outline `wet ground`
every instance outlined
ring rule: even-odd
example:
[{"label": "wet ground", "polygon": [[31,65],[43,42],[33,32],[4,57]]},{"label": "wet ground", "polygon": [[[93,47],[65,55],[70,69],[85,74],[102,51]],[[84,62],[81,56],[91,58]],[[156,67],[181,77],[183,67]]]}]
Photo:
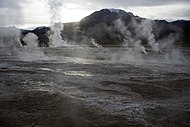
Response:
[{"label": "wet ground", "polygon": [[[0,127],[190,127],[190,65],[187,59],[190,53],[190,50],[184,50],[183,55],[187,60],[182,59],[175,64],[172,58],[170,62],[153,59],[153,60],[145,55],[137,56],[141,60],[136,61],[133,59],[129,61],[129,57],[125,57],[126,61],[121,58],[116,59],[117,55],[110,56],[110,52],[113,53],[118,49],[111,49],[99,52],[98,50],[90,49],[87,52],[80,49],[71,48],[65,49],[43,49],[44,54],[48,59],[41,60],[34,60],[30,57],[24,58],[20,60],[15,56],[8,54],[1,55],[0,68]],[[162,55],[152,54],[153,57]],[[57,59],[49,59],[52,56]],[[70,55],[72,51],[73,56]],[[22,54],[23,56],[28,54]]]}]

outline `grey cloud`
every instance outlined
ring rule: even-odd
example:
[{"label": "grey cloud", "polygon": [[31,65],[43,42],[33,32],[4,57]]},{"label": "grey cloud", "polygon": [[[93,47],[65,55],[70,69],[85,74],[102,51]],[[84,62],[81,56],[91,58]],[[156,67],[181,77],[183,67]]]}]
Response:
[{"label": "grey cloud", "polygon": [[[190,2],[188,1],[190,0],[127,0],[124,2],[123,0],[119,0],[118,3],[126,4],[126,5],[131,6],[153,6],[168,5],[178,3]],[[117,2],[115,2],[116,3],[117,5]]]},{"label": "grey cloud", "polygon": [[23,0],[0,0],[0,18],[1,18],[0,22],[0,26],[16,25],[22,24],[23,22],[22,6],[20,5],[24,2],[26,1]]},{"label": "grey cloud", "polygon": [[[122,8],[126,10],[130,8],[131,7],[149,7],[160,6],[177,4],[181,5],[182,4],[189,5],[190,7],[190,0],[60,0],[58,1],[63,1],[63,7],[73,9],[80,9],[89,10],[93,12],[95,10],[99,10],[103,8]],[[25,3],[30,4],[30,2],[34,2],[34,0],[0,0],[0,26],[15,25],[19,25],[24,23],[24,20],[25,18],[22,13],[23,9],[22,4]],[[180,17],[185,17],[188,19],[190,19],[189,9],[185,8],[184,10],[182,7],[181,11],[175,11],[177,16]],[[43,2],[44,2],[44,5],[46,0],[37,0]],[[78,6],[71,6],[72,4]]]},{"label": "grey cloud", "polygon": [[[78,9],[81,9],[94,10],[92,11],[97,10],[104,8],[121,8],[126,10],[126,12],[129,8],[144,7],[156,7],[161,6],[172,5],[169,7],[172,7],[174,5],[178,5],[182,7],[180,10],[173,10],[173,12],[167,12],[165,13],[177,13],[174,15],[170,15],[173,16],[177,16],[183,18],[190,19],[189,9],[185,8],[183,8],[183,5],[187,6],[188,4],[190,7],[190,0],[63,0],[63,3],[64,7],[67,7],[68,3],[69,4],[77,5]],[[169,8],[168,8],[168,11],[171,9]],[[172,17],[167,17],[170,18],[172,19]],[[69,6],[71,9],[73,8]],[[152,12],[155,13],[156,16],[156,12]],[[142,16],[144,15],[140,15],[138,16]],[[165,10],[167,11],[167,9]],[[145,11],[144,13],[146,13]],[[151,18],[150,16],[149,18]]]},{"label": "grey cloud", "polygon": [[30,0],[0,0],[0,8],[14,9],[20,9],[21,8],[21,4],[24,2],[28,2]]},{"label": "grey cloud", "polygon": [[66,4],[69,3],[78,4],[82,6],[86,6],[86,3],[90,3],[92,5],[87,7],[90,8],[95,9],[93,8],[107,7],[111,6],[112,7],[123,7],[140,6],[155,6],[168,5],[175,4],[186,3],[190,4],[190,1],[188,0],[64,0],[62,1]]},{"label": "grey cloud", "polygon": [[[139,7],[137,8],[145,7],[149,8],[150,7],[154,7],[170,5],[171,8],[168,8],[168,11],[170,11],[173,5],[179,5],[180,9],[178,7],[178,11],[177,9],[175,9],[171,12],[166,12],[164,13],[168,13],[166,14],[171,13],[171,17],[168,17],[168,19],[178,18],[178,17],[181,18],[190,19],[190,15],[189,11],[190,9],[187,8],[187,6],[190,6],[190,0],[63,0],[65,7],[68,3],[77,4],[80,9],[97,10],[101,9],[102,8],[121,8],[126,10],[126,11],[130,8],[134,8]],[[156,12],[152,12],[156,15],[158,14]],[[167,9],[165,9],[163,10],[167,11]],[[144,15],[140,15],[138,16],[142,16]],[[174,6],[173,8],[175,8]],[[145,11],[144,13],[146,13]],[[149,18],[151,18],[150,16]],[[183,7],[184,6],[186,7]]]},{"label": "grey cloud", "polygon": [[180,18],[186,20],[190,20],[190,15],[189,11],[190,13],[190,8],[187,9],[181,10],[180,9],[179,13],[175,14],[176,17],[179,17],[180,20]]}]

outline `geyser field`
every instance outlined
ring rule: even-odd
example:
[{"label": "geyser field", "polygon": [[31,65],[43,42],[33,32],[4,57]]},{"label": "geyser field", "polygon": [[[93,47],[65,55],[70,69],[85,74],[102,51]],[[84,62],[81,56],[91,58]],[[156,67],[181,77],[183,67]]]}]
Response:
[{"label": "geyser field", "polygon": [[[166,23],[166,21],[155,21],[147,20],[119,10],[110,10],[104,9],[85,18],[79,23],[64,24],[56,23],[49,28],[43,27],[36,28],[35,30],[20,30],[14,27],[4,28],[0,28],[0,127],[190,127],[190,49],[186,43],[188,38],[180,36],[184,34],[175,24]],[[107,15],[107,18],[96,19],[99,14]],[[109,21],[106,20],[109,16]],[[156,27],[160,29],[153,29]]]},{"label": "geyser field", "polygon": [[[36,49],[28,49],[25,51],[22,49],[23,54],[26,58],[22,60],[16,56],[1,56],[0,73],[0,123],[1,127],[26,126],[58,127],[85,126],[119,126],[117,127],[135,126],[189,126],[189,120],[190,116],[189,112],[190,100],[189,102],[190,78],[189,62],[185,63],[172,64],[171,62],[158,60],[153,60],[160,54],[153,54],[149,56],[143,55],[139,58],[137,63],[132,57],[124,59],[116,59],[115,52],[126,53],[125,49],[117,48],[109,48],[103,49],[80,47],[65,47],[63,48],[58,48]],[[31,50],[32,57],[36,57],[36,59],[27,58],[27,50]],[[36,55],[43,51],[46,57],[42,56],[38,57]],[[184,48],[183,50],[189,56],[190,52]],[[110,53],[114,53],[114,59],[111,59]],[[70,53],[82,55],[79,56],[69,55]],[[39,60],[43,57],[45,60]]]}]

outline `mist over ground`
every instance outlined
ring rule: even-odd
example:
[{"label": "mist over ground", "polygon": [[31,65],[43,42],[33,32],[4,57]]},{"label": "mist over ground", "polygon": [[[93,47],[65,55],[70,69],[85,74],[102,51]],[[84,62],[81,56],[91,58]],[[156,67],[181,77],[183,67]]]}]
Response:
[{"label": "mist over ground", "polygon": [[[92,14],[84,18],[79,22],[65,24],[61,23],[59,11],[62,5],[53,1],[49,1],[48,6],[51,16],[51,27],[39,27],[33,30],[29,30],[19,29],[15,27],[1,28],[1,48],[7,47],[9,49],[11,46],[12,54],[21,58],[25,56],[21,54],[28,54],[30,48],[35,48],[39,50],[37,54],[30,49],[31,53],[35,54],[33,59],[42,58],[46,59],[50,56],[44,54],[43,47],[63,47],[68,48],[73,47],[80,48],[72,52],[68,55],[83,58],[95,59],[99,57],[95,54],[91,54],[88,50],[94,47],[101,53],[103,54],[100,59],[113,61],[128,62],[126,61],[141,63],[154,61],[155,62],[178,63],[182,63],[187,62],[185,55],[181,49],[181,47],[188,47],[189,43],[189,31],[187,28],[190,26],[188,21],[181,21],[169,22],[161,20],[154,20],[146,19],[135,16],[131,13],[118,9],[103,9]],[[111,47],[118,47],[117,51],[111,51]],[[20,48],[23,52],[27,49],[26,53],[20,53]],[[84,50],[78,52],[81,48]],[[60,59],[61,55],[57,57]],[[56,59],[52,57],[51,59]],[[25,55],[28,57],[29,55]],[[9,53],[3,52],[9,54]]]}]

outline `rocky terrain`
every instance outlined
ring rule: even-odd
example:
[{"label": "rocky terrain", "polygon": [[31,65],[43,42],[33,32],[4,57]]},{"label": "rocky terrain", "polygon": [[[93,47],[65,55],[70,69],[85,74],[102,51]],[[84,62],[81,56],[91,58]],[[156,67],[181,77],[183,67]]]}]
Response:
[{"label": "rocky terrain", "polygon": [[[146,55],[142,56],[144,61],[139,61],[131,61],[126,58],[120,59],[110,59],[112,53],[117,52],[126,52],[125,49],[117,48],[108,48],[105,50],[94,48],[88,48],[88,56],[74,54],[86,54],[85,48],[77,47],[66,48],[44,48],[43,51],[48,59],[43,60],[40,56],[38,60],[26,59],[27,61],[19,60],[18,56],[1,55],[0,72],[0,126],[3,127],[127,127],[190,127],[190,109],[190,79],[189,60],[177,63],[158,60],[156,63],[154,59],[151,61],[151,57],[159,56],[158,54]],[[189,59],[189,50],[182,49]]]}]

